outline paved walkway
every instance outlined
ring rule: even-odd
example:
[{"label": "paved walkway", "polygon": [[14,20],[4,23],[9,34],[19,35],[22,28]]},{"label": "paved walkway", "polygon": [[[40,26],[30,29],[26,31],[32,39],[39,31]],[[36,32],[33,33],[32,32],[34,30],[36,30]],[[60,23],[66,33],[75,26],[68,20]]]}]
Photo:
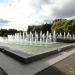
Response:
[{"label": "paved walkway", "polygon": [[75,75],[75,54],[72,54],[72,55],[68,57],[63,60],[58,62],[58,63],[55,64],[50,66],[44,70],[36,74],[37,75]]},{"label": "paved walkway", "polygon": [[55,55],[53,56],[51,56],[41,60],[28,64],[26,64],[26,65],[19,62],[10,57],[9,57],[6,55],[0,52],[0,67],[2,67],[8,74],[9,75],[33,75],[48,67],[60,61],[61,60],[62,60],[67,57],[75,53],[75,49],[71,49],[70,51],[66,51]]}]

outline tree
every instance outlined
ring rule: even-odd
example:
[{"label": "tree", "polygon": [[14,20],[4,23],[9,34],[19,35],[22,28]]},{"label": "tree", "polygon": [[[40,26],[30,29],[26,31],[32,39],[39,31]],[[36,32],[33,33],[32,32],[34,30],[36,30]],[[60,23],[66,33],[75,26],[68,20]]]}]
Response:
[{"label": "tree", "polygon": [[8,29],[10,30],[4,29],[0,29],[0,36],[8,37],[6,36],[8,35],[12,35],[18,32],[16,29]]},{"label": "tree", "polygon": [[67,32],[73,33],[71,34],[75,33],[75,19],[69,20],[65,19],[62,19],[58,20],[54,20],[51,28],[53,32],[55,30],[57,33],[62,32],[63,33],[64,32],[68,33]]},{"label": "tree", "polygon": [[30,33],[30,32],[34,33],[35,31],[39,34],[41,30],[44,34],[45,33],[48,31],[51,32],[51,28],[52,24],[49,24],[45,23],[47,24],[36,25],[38,26],[32,25],[34,26],[28,26],[27,32]]},{"label": "tree", "polygon": [[60,32],[64,32],[64,26],[67,20],[65,19],[56,19],[58,20],[54,20],[51,28],[52,32],[55,31],[59,33]]}]

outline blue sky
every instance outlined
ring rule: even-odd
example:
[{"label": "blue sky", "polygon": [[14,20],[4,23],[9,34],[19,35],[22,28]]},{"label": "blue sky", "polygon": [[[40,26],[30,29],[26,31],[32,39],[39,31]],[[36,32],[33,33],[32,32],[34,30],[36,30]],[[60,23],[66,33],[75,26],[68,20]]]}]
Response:
[{"label": "blue sky", "polygon": [[14,0],[0,0],[0,5],[6,6],[10,5],[13,1]]},{"label": "blue sky", "polygon": [[0,3],[5,4],[6,4],[11,0],[0,0]]},{"label": "blue sky", "polygon": [[[44,21],[48,21],[58,18],[69,18],[67,19],[75,18],[75,0],[0,0],[0,20],[2,20],[0,24],[0,28],[11,28],[20,29],[24,29],[22,28],[26,29],[28,25],[36,24],[37,25],[43,23]],[[7,23],[4,21],[8,21]]]}]

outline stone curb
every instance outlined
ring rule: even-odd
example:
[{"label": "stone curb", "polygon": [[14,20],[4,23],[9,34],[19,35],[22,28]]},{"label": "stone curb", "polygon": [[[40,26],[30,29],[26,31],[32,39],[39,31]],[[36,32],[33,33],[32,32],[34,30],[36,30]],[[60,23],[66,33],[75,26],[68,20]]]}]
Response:
[{"label": "stone curb", "polygon": [[11,50],[7,50],[5,47],[1,48],[0,49],[1,52],[19,61],[25,64],[31,63],[38,60],[42,59],[47,57],[58,53],[63,51],[68,50],[75,47],[74,45],[70,45],[68,46],[64,46],[66,47],[59,48],[55,50],[48,52],[36,55],[27,57],[23,57],[25,56],[23,55],[19,53],[19,54],[15,52],[14,52]]}]

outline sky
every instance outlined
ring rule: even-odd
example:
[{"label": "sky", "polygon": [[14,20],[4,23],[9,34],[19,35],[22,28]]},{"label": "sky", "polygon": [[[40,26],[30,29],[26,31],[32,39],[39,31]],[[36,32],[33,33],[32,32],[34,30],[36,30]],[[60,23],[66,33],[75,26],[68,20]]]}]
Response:
[{"label": "sky", "polygon": [[22,30],[26,30],[28,26],[28,25],[32,25],[34,24],[36,25],[46,22],[46,21],[49,22],[54,19],[59,18],[66,18],[70,19],[75,18],[75,0],[0,0],[0,28],[5,28],[9,29],[10,28],[14,28],[20,30],[20,29]]}]

